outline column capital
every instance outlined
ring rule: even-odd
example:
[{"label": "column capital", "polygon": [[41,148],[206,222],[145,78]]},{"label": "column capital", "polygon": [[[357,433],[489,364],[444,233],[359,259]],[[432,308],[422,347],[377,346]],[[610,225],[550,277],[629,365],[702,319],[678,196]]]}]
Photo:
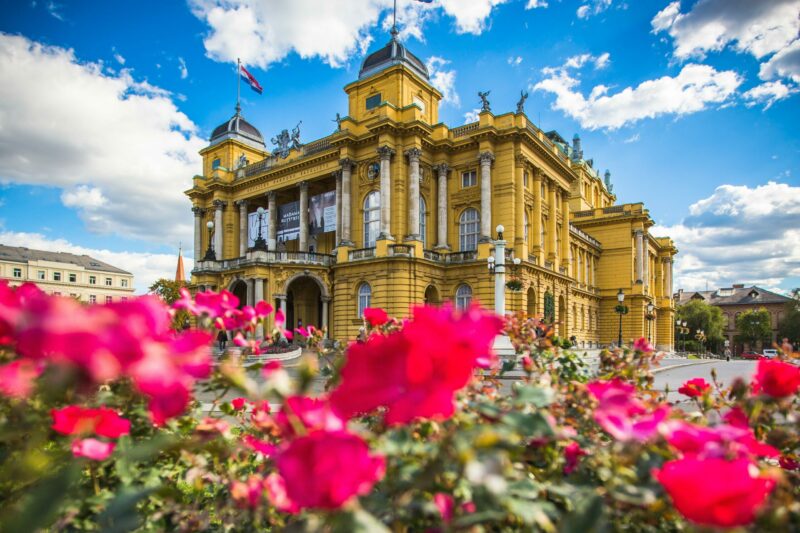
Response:
[{"label": "column capital", "polygon": [[332,177],[333,177],[337,180],[341,179],[342,175],[342,170],[340,169],[338,170],[336,170],[331,173]]},{"label": "column capital", "polygon": [[246,199],[241,199],[243,200],[238,200],[234,202],[235,204],[236,205],[241,208],[246,208],[248,205],[248,200]]},{"label": "column capital", "polygon": [[205,213],[206,209],[201,207],[195,206],[194,205],[191,209],[194,214],[194,216],[198,217],[202,217]]},{"label": "column capital", "polygon": [[495,160],[495,156],[492,152],[486,151],[487,152],[482,152],[479,156],[479,160],[481,164],[482,165],[486,164],[490,164]]},{"label": "column capital", "polygon": [[213,201],[213,205],[216,210],[222,210],[226,209],[228,205],[227,201],[217,199]]},{"label": "column capital", "polygon": [[645,231],[641,229],[637,229],[632,233],[637,236],[642,235],[643,237],[644,232]]},{"label": "column capital", "polygon": [[544,173],[542,168],[534,165],[532,167],[532,176],[535,181],[541,181],[544,177]]},{"label": "column capital", "polygon": [[381,159],[389,159],[397,152],[387,145],[385,145],[378,148],[377,152]]},{"label": "column capital", "polygon": [[410,162],[419,162],[419,159],[422,153],[422,150],[416,147],[414,147],[405,151],[404,153],[408,158]]},{"label": "column capital", "polygon": [[352,158],[347,157],[345,158],[340,159],[339,163],[342,168],[347,168],[352,169],[353,166],[355,166],[355,162]]},{"label": "column capital", "polygon": [[526,157],[520,153],[515,155],[515,166],[520,167],[524,168],[528,165],[528,161]]},{"label": "column capital", "polygon": [[439,163],[433,167],[436,171],[440,177],[447,177],[448,173],[451,169],[447,163]]},{"label": "column capital", "polygon": [[309,182],[307,181],[303,181],[298,184],[298,188],[302,191],[307,191],[308,189]]},{"label": "column capital", "polygon": [[270,201],[275,201],[276,199],[277,192],[273,190],[267,192],[266,195]]}]

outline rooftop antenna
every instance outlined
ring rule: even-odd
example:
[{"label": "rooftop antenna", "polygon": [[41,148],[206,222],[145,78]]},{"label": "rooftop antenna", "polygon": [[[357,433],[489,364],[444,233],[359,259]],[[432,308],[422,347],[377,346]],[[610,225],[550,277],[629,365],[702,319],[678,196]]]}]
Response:
[{"label": "rooftop antenna", "polygon": [[237,56],[237,68],[236,72],[237,86],[237,93],[236,112],[237,116],[241,112],[240,99],[240,92],[241,70],[241,63],[239,58]]},{"label": "rooftop antenna", "polygon": [[396,39],[398,32],[396,23],[397,7],[397,0],[394,0],[393,15],[393,23],[391,31],[392,39]]}]

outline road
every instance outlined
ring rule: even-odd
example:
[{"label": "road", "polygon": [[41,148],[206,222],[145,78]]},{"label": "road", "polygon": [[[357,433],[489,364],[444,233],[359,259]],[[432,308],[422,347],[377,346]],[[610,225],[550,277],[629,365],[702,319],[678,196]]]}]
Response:
[{"label": "road", "polygon": [[[684,396],[677,393],[677,389],[687,380],[698,377],[704,378],[708,382],[712,382],[711,371],[715,369],[718,381],[725,386],[730,385],[736,377],[741,377],[748,382],[755,371],[756,361],[716,361],[712,362],[698,361],[690,366],[681,366],[660,371],[655,374],[654,389],[664,391],[669,388],[668,400],[675,403],[680,403],[686,400]],[[684,363],[689,362],[683,359]]]}]

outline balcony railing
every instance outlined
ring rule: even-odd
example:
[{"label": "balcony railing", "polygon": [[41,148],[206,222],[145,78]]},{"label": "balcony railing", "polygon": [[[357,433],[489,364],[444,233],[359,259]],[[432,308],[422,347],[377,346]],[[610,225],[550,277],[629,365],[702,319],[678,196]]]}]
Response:
[{"label": "balcony railing", "polygon": [[392,257],[414,257],[414,246],[410,245],[402,244],[393,244],[388,246],[388,255]]},{"label": "balcony railing", "polygon": [[456,252],[450,253],[445,256],[445,262],[450,263],[463,263],[477,260],[477,251],[468,251]]},{"label": "balcony railing", "polygon": [[295,264],[329,266],[335,264],[335,256],[327,254],[312,252],[263,251],[249,251],[246,256],[232,259],[228,259],[220,261],[200,261],[196,263],[194,271],[224,271],[259,264]]},{"label": "balcony railing", "polygon": [[349,252],[348,257],[349,261],[354,261],[375,258],[375,248],[368,248],[356,249]]},{"label": "balcony railing", "polygon": [[431,250],[423,250],[423,257],[428,260],[438,262],[443,262],[446,254],[444,254]]},{"label": "balcony railing", "polygon": [[544,263],[544,267],[548,269],[553,270],[554,268],[554,263],[546,260]]},{"label": "balcony railing", "polygon": [[478,129],[480,125],[479,121],[469,124],[454,128],[450,130],[451,133],[454,138],[466,135]]}]

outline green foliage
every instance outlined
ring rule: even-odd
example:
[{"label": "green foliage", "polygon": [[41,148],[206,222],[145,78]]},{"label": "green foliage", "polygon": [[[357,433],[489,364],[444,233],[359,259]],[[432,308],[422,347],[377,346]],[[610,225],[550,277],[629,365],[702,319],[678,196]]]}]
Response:
[{"label": "green foliage", "polygon": [[549,323],[553,323],[555,319],[555,300],[553,295],[551,292],[547,291],[544,296],[544,322]]},{"label": "green foliage", "polygon": [[724,321],[723,314],[720,308],[709,304],[702,300],[694,299],[677,308],[676,314],[678,320],[685,320],[690,331],[689,336],[694,336],[695,332],[699,329],[704,331],[707,339],[706,346],[710,346],[723,341]]},{"label": "green foliage", "polygon": [[796,346],[800,343],[800,289],[793,289],[793,299],[786,304],[783,318],[779,325],[779,335],[780,339],[786,338]]},{"label": "green foliage", "polygon": [[763,308],[745,311],[736,318],[736,327],[738,331],[738,338],[746,342],[768,341],[771,336],[771,317],[768,311]]},{"label": "green foliage", "polygon": [[[163,301],[170,306],[180,298],[180,288],[187,288],[187,284],[184,282],[161,278],[154,282],[149,288],[149,293],[158,296]],[[184,310],[177,310],[172,321],[172,327],[175,329],[184,329],[189,322],[191,316]]]}]

